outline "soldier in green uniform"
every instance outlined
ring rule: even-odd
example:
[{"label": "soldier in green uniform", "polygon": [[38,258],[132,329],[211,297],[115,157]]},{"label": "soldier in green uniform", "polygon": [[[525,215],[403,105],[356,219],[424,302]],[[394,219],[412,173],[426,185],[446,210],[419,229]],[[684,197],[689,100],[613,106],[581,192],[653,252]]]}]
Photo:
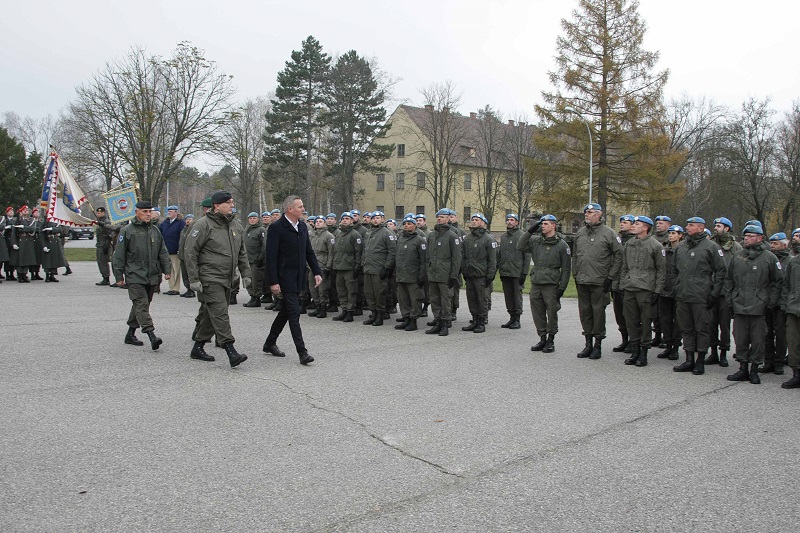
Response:
[{"label": "soldier in green uniform", "polygon": [[[629,337],[626,320],[624,314],[624,292],[620,286],[620,279],[615,279],[612,285],[612,307],[618,328],[621,335],[622,341],[619,345],[612,348],[612,352],[619,352],[632,353],[632,347],[629,343]],[[628,241],[633,238],[633,234],[629,233],[634,221],[634,216],[631,214],[624,214],[619,219],[619,234],[623,248]]]},{"label": "soldier in green uniform", "polygon": [[180,261],[180,268],[183,284],[186,289],[186,291],[180,295],[181,297],[192,298],[196,296],[189,286],[188,271],[185,265],[185,242],[190,230],[190,228],[194,221],[194,214],[188,214],[184,217],[185,225],[181,231],[179,240],[178,257]]},{"label": "soldier in green uniform", "polygon": [[[336,286],[335,273],[331,270],[327,279],[328,291],[328,298],[329,304],[326,310],[328,312],[338,312],[339,299]],[[338,235],[338,218],[336,213],[330,212],[325,218],[325,223],[329,232],[333,235],[334,239],[336,239]]]},{"label": "soldier in green uniform", "polygon": [[[671,275],[676,283],[676,315],[682,336],[686,361],[672,368],[676,372],[691,372],[696,375],[704,374],[704,359],[710,344],[709,326],[711,311],[716,304],[722,289],[726,269],[722,249],[708,238],[705,232],[705,220],[699,217],[692,217],[687,220],[686,229],[687,238],[683,244],[676,247]],[[695,353],[698,357],[695,363]]]},{"label": "soldier in green uniform", "polygon": [[42,249],[43,253],[42,262],[42,266],[45,272],[45,282],[60,282],[56,277],[58,268],[67,266],[62,245],[62,233],[68,229],[53,221],[43,222],[42,233],[43,244]]},{"label": "soldier in green uniform", "polygon": [[[415,220],[417,228],[417,233],[427,240],[427,237],[431,230],[427,226],[426,216],[422,213],[418,213],[415,217]],[[430,304],[430,300],[428,288],[428,284],[426,283],[423,288],[424,296],[422,312],[421,311],[420,317],[428,317],[428,309]]]},{"label": "soldier in green uniform", "polygon": [[501,236],[498,251],[498,269],[501,281],[507,311],[510,317],[509,321],[501,325],[501,328],[520,329],[520,320],[522,313],[522,292],[530,267],[531,256],[529,251],[518,250],[517,245],[523,234],[519,227],[519,216],[513,212],[506,216],[506,222],[507,232]]},{"label": "soldier in green uniform", "polygon": [[400,323],[394,329],[409,331],[417,331],[417,321],[421,314],[421,309],[424,299],[424,293],[423,289],[427,284],[427,239],[419,234],[417,230],[416,219],[412,216],[406,216],[403,221],[401,233],[396,246],[396,258],[395,265],[399,304],[401,317],[397,319]]},{"label": "soldier in green uniform", "polygon": [[493,236],[487,231],[488,219],[481,213],[473,213],[471,217],[471,224],[470,231],[463,240],[464,260],[462,267],[466,290],[468,306],[473,319],[468,326],[462,327],[462,331],[471,331],[476,334],[485,332],[488,321],[489,303],[490,295],[489,288],[492,284],[497,272],[497,251],[498,245]]},{"label": "soldier in green uniform", "polygon": [[99,207],[95,210],[96,222],[96,228],[95,232],[96,244],[96,260],[102,279],[95,285],[102,286],[110,285],[110,266],[109,268],[111,245],[111,240],[113,232],[112,225],[107,215],[105,207]]},{"label": "soldier in green uniform", "polygon": [[[788,354],[788,366],[792,369],[793,377],[781,384],[782,388],[787,389],[800,388],[800,261],[799,256],[792,256],[788,262],[784,274],[780,304],[786,316],[786,330]],[[800,228],[793,231],[800,235]]]},{"label": "soldier in green uniform", "polygon": [[[672,224],[671,218],[666,215],[658,215],[654,218],[655,226],[653,236],[663,247],[667,245],[669,241],[669,228]],[[659,307],[657,301],[652,305],[651,316],[653,335],[652,347],[658,348],[664,345],[660,320],[659,315]]]},{"label": "soldier in green uniform", "polygon": [[459,238],[449,225],[449,209],[443,208],[436,213],[436,224],[433,231],[428,234],[427,241],[427,274],[429,291],[434,320],[427,324],[433,326],[424,332],[428,334],[437,334],[441,336],[447,336],[451,327],[452,309],[451,299],[453,290],[456,286],[461,267],[462,253]]},{"label": "soldier in green uniform", "polygon": [[577,354],[579,358],[599,359],[601,355],[601,344],[606,335],[605,310],[610,301],[610,293],[614,280],[618,278],[621,264],[622,247],[621,240],[603,221],[603,214],[601,206],[595,203],[589,203],[584,208],[585,225],[576,234],[572,267],[577,289],[580,318],[586,343],[585,348]]},{"label": "soldier in green uniform", "polygon": [[520,238],[517,244],[519,250],[530,254],[534,266],[531,272],[531,288],[529,298],[535,327],[540,338],[540,342],[531,347],[531,351],[555,352],[554,338],[558,331],[558,312],[561,308],[560,301],[568,285],[571,268],[571,252],[569,246],[557,232],[557,218],[551,214],[546,214],[533,224]]},{"label": "soldier in green uniform", "polygon": [[266,231],[260,218],[256,212],[251,212],[248,216],[248,226],[245,232],[245,247],[247,254],[251,272],[253,279],[249,290],[250,300],[246,303],[242,305],[245,307],[261,307],[261,301],[260,301],[264,279],[264,248],[266,241]]},{"label": "soldier in green uniform", "polygon": [[136,329],[140,327],[149,337],[152,350],[157,350],[163,340],[155,335],[153,322],[149,310],[155,288],[163,272],[165,278],[169,280],[172,267],[161,233],[157,227],[151,224],[152,204],[146,201],[141,201],[136,204],[135,217],[132,223],[122,228],[119,235],[113,258],[114,275],[118,285],[126,284],[132,305],[127,323],[129,328],[124,340],[126,344],[140,346],[144,344],[135,335]]},{"label": "soldier in green uniform", "polygon": [[652,344],[651,320],[653,308],[663,290],[665,275],[665,253],[663,245],[649,234],[654,222],[648,216],[636,216],[630,232],[634,237],[624,246],[620,280],[620,285],[625,294],[624,311],[632,349],[631,356],[624,361],[626,365],[646,366],[648,351]]},{"label": "soldier in green uniform", "polygon": [[[767,329],[764,364],[757,371],[763,373],[773,373],[777,375],[784,375],[783,366],[787,351],[786,336],[786,315],[779,305],[768,311],[765,315]],[[788,246],[789,240],[784,232],[778,232],[769,237],[770,251],[778,258],[783,272],[785,273],[790,258]]]},{"label": "soldier in green uniform", "polygon": [[[451,315],[450,320],[454,322],[457,318],[457,309],[459,308],[460,302],[461,274],[459,274],[456,279],[456,285],[451,290]],[[462,241],[466,235],[466,231],[460,227],[457,218],[457,213],[452,209],[448,209],[448,223],[452,231],[456,234],[460,241]],[[462,266],[464,261],[464,250],[462,246],[461,250],[462,254]]]},{"label": "soldier in green uniform", "polygon": [[358,281],[363,249],[363,240],[360,233],[352,227],[353,217],[349,212],[345,212],[341,215],[338,233],[333,250],[333,260],[331,264],[336,277],[337,291],[342,307],[342,313],[332,318],[336,321],[353,322],[353,313],[358,304]]},{"label": "soldier in green uniform", "polygon": [[[711,310],[710,323],[710,333],[711,343],[709,356],[705,359],[704,364],[718,364],[723,367],[728,367],[727,353],[730,349],[731,333],[731,322],[732,318],[723,292]],[[733,256],[741,250],[742,246],[736,242],[731,232],[733,228],[732,222],[727,217],[719,217],[714,220],[714,231],[711,239],[722,249],[724,261],[727,269]]]},{"label": "soldier in green uniform", "polygon": [[364,243],[361,266],[364,277],[364,286],[367,306],[372,314],[362,323],[366,325],[379,326],[383,325],[383,321],[389,317],[387,307],[388,278],[390,272],[395,268],[396,245],[397,237],[387,226],[384,220],[384,213],[380,211],[374,211],[371,217],[371,228],[367,231]]},{"label": "soldier in green uniform", "polygon": [[38,264],[36,253],[38,234],[38,225],[36,220],[29,216],[29,210],[27,205],[23,205],[17,210],[17,214],[11,235],[11,261],[17,272],[17,281],[20,283],[29,283],[28,273],[30,269]]},{"label": "soldier in green uniform", "polygon": [[232,368],[247,360],[247,355],[238,353],[234,345],[235,340],[231,330],[228,310],[231,291],[238,271],[247,290],[251,284],[251,275],[242,233],[233,213],[234,203],[231,193],[219,190],[211,196],[212,208],[199,220],[195,222],[187,239],[185,253],[190,286],[196,293],[201,305],[192,337],[194,344],[190,358],[213,362],[213,357],[205,353],[204,346],[214,335],[217,342],[227,353]]},{"label": "soldier in green uniform", "polygon": [[655,356],[660,359],[678,360],[678,349],[681,344],[681,335],[676,316],[675,283],[673,267],[675,248],[681,244],[684,232],[683,228],[677,224],[669,227],[669,243],[664,247],[665,259],[665,276],[664,287],[658,299],[659,317],[666,348]]},{"label": "soldier in green uniform", "polygon": [[314,228],[310,235],[310,241],[321,270],[322,280],[321,284],[317,287],[313,271],[307,266],[308,283],[312,299],[316,304],[316,308],[307,314],[319,318],[326,318],[329,299],[333,258],[333,251],[335,244],[335,237],[328,229],[326,218],[319,215],[314,222]]}]

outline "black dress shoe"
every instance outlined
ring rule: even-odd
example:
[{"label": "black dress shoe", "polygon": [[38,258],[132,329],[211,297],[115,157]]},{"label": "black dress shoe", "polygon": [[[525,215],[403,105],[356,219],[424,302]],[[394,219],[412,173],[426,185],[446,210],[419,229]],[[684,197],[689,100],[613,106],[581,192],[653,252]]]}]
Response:
[{"label": "black dress shoe", "polygon": [[267,345],[266,342],[263,347],[263,352],[268,353],[276,357],[284,357],[286,356],[285,352],[281,351],[275,344],[271,345]]},{"label": "black dress shoe", "polygon": [[315,359],[306,352],[304,352],[299,354],[300,362],[303,365],[307,365],[315,360]]}]

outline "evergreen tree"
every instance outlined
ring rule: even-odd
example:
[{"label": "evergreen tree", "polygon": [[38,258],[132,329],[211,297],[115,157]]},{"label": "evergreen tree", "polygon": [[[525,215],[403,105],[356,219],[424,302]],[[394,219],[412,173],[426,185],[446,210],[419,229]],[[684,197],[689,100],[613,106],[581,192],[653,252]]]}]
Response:
[{"label": "evergreen tree", "polygon": [[44,169],[41,156],[35,151],[26,156],[23,145],[14,138],[10,136],[5,128],[0,128],[0,197],[4,206],[9,205],[16,207],[26,203],[30,206],[38,205],[38,200],[41,196]]},{"label": "evergreen tree", "polygon": [[357,172],[380,172],[388,169],[380,164],[392,155],[394,144],[382,144],[376,141],[386,134],[386,112],[383,106],[385,99],[385,91],[381,89],[369,62],[352,50],[339,57],[331,71],[325,90],[325,104],[327,108],[324,119],[329,129],[329,143],[325,149],[333,182],[333,196],[334,204],[346,209],[355,205],[354,176]]},{"label": "evergreen tree", "polygon": [[291,59],[277,77],[278,86],[275,91],[275,98],[271,100],[271,109],[265,116],[267,121],[264,142],[265,179],[271,184],[277,202],[280,197],[290,193],[306,195],[313,189],[313,157],[323,125],[324,89],[330,67],[330,57],[322,51],[322,46],[312,35],[302,42],[301,50],[292,52]]},{"label": "evergreen tree", "polygon": [[635,0],[579,0],[579,6],[572,14],[572,20],[562,20],[564,35],[557,38],[556,70],[548,74],[555,89],[542,93],[544,104],[537,107],[537,112],[548,127],[535,139],[541,148],[564,153],[562,168],[565,174],[564,187],[568,190],[583,187],[588,165],[589,141],[585,123],[571,111],[577,112],[589,122],[593,141],[594,183],[597,201],[605,207],[608,199],[613,198],[622,203],[661,200],[666,196],[679,194],[680,187],[668,184],[667,177],[683,156],[669,150],[669,138],[660,131],[659,124],[663,112],[662,89],[668,78],[668,71],[654,72],[659,54],[642,49],[646,26],[638,14],[639,3]]}]

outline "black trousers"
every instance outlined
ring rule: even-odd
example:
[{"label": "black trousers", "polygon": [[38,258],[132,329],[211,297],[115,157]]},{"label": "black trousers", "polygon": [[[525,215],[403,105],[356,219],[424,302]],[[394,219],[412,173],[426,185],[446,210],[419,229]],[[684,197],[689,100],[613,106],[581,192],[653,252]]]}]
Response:
[{"label": "black trousers", "polygon": [[522,294],[522,290],[519,283],[519,277],[513,277],[501,276],[501,280],[507,312],[511,315],[521,316],[523,311],[522,308],[523,303]]},{"label": "black trousers", "polygon": [[659,318],[663,335],[663,340],[668,344],[679,346],[681,343],[681,332],[678,326],[676,311],[676,302],[675,298],[661,296],[658,300]]},{"label": "black trousers", "polygon": [[270,331],[266,340],[266,345],[272,345],[276,344],[278,338],[288,321],[293,340],[298,354],[307,353],[300,324],[300,297],[298,293],[283,293],[283,304],[272,324]]},{"label": "black trousers", "polygon": [[782,362],[787,353],[786,322],[786,315],[779,307],[765,310],[765,316],[767,329],[765,349],[765,362]]}]

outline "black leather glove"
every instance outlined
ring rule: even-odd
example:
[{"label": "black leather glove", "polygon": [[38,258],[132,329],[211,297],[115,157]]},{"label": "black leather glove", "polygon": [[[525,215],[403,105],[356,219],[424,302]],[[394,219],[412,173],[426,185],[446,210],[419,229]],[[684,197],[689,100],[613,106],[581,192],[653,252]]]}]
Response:
[{"label": "black leather glove", "polygon": [[609,278],[608,278],[604,281],[603,286],[603,292],[607,293],[611,291],[613,282],[613,280]]},{"label": "black leather glove", "polygon": [[381,267],[379,274],[379,279],[382,280],[386,280],[388,277],[388,269],[385,267]]},{"label": "black leather glove", "polygon": [[523,289],[526,281],[527,276],[523,275],[519,278],[519,283],[520,289]]},{"label": "black leather glove", "polygon": [[424,288],[427,283],[427,275],[423,274],[424,275],[421,275],[418,281],[418,287],[420,288]]},{"label": "black leather glove", "polygon": [[557,298],[560,299],[561,299],[565,291],[564,289],[558,289],[557,294]]},{"label": "black leather glove", "polygon": [[448,288],[452,289],[453,288],[456,286],[457,282],[456,278],[450,278],[447,283]]},{"label": "black leather glove", "polygon": [[658,293],[655,293],[655,292],[651,294],[650,301],[651,304],[656,304],[658,301],[659,297]]},{"label": "black leather glove", "polygon": [[489,287],[492,285],[493,279],[493,278],[486,276],[484,282],[484,286],[488,288]]},{"label": "black leather glove", "polygon": [[710,310],[713,309],[717,302],[717,298],[711,295],[709,295],[706,302],[706,309]]},{"label": "black leather glove", "polygon": [[533,234],[537,232],[538,232],[541,227],[541,221],[537,221],[531,225],[528,229],[528,233]]}]

